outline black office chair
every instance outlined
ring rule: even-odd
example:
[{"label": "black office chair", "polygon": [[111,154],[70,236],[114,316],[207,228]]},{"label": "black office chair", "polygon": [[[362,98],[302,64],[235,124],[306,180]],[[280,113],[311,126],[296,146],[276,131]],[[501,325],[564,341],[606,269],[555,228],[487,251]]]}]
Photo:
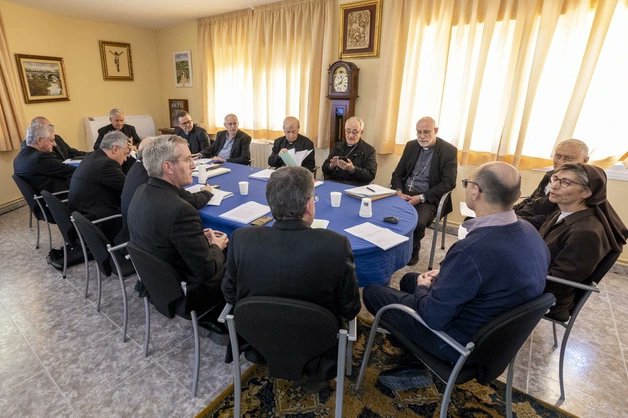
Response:
[{"label": "black office chair", "polygon": [[125,279],[135,274],[135,271],[131,262],[123,257],[121,258],[117,255],[117,251],[121,250],[125,247],[126,243],[113,247],[102,231],[96,225],[96,223],[120,217],[122,215],[115,215],[93,222],[88,219],[83,215],[76,211],[72,213],[71,220],[76,228],[83,251],[84,257],[86,261],[86,274],[85,299],[88,295],[89,281],[89,271],[87,261],[87,248],[96,262],[97,272],[97,311],[100,311],[102,288],[102,274],[109,278],[113,272],[119,278],[123,299],[123,341],[126,341],[127,328],[128,322],[128,306]]},{"label": "black office chair", "polygon": [[344,375],[352,363],[346,359],[351,355],[351,348],[347,349],[348,340],[355,341],[357,329],[355,319],[350,322],[349,331],[338,327],[338,319],[328,310],[314,303],[288,298],[264,296],[255,296],[242,299],[236,305],[234,311],[230,313],[232,306],[227,304],[218,321],[226,321],[228,326],[233,359],[234,397],[234,417],[240,417],[241,386],[240,351],[238,343],[238,334],[262,355],[268,367],[271,376],[282,379],[295,380],[301,378],[304,365],[313,358],[337,346],[336,406],[335,407],[336,417],[342,417],[342,408],[344,393]]},{"label": "black office chair", "polygon": [[435,253],[436,244],[438,237],[439,229],[441,220],[442,218],[442,228],[441,249],[444,250],[445,248],[445,236],[447,223],[447,219],[448,213],[445,208],[451,201],[451,191],[447,191],[441,198],[438,205],[436,215],[433,222],[433,234],[430,254],[428,266],[428,270],[432,270]]},{"label": "black office chair", "polygon": [[[148,293],[144,298],[145,314],[145,356],[148,356],[148,350],[150,335],[150,318],[149,299],[158,312],[170,319],[179,316],[192,322],[194,346],[194,357],[192,391],[194,397],[197,396],[199,372],[200,368],[200,347],[198,325],[198,320],[215,308],[215,306],[198,316],[196,311],[193,307],[193,302],[187,296],[184,284],[178,273],[169,263],[137,246],[132,242],[128,242],[126,248],[140,280]],[[179,312],[176,307],[182,298],[185,303],[184,312]]]},{"label": "black office chair", "polygon": [[[400,304],[392,304],[382,307],[376,314],[368,340],[356,385],[357,390],[361,387],[378,325],[387,330],[410,352],[428,367],[438,378],[447,383],[441,406],[440,417],[446,418],[451,394],[455,385],[474,379],[483,384],[493,381],[508,367],[508,374],[506,390],[506,415],[512,418],[512,382],[514,371],[513,367],[517,353],[532,331],[555,300],[553,294],[543,294],[537,298],[509,310],[499,315],[479,329],[470,342],[463,346],[444,332],[430,329],[414,309]],[[461,354],[455,364],[442,360],[414,343],[395,324],[381,319],[384,312],[397,310],[411,316],[446,343]]]},{"label": "black office chair", "polygon": [[[31,220],[29,222],[29,228],[32,224],[32,217],[34,216],[37,221],[37,228],[36,249],[39,249],[40,233],[40,227],[39,222],[42,221],[46,222],[49,235],[49,249],[52,249],[50,223],[55,223],[50,213],[45,206],[41,204],[42,197],[35,192],[28,182],[18,175],[13,174],[12,177],[23,197],[30,209]],[[52,194],[57,195],[68,193],[68,191],[61,191]]]},{"label": "black office chair", "polygon": [[70,219],[70,213],[65,203],[61,201],[58,197],[47,191],[42,191],[41,195],[55,222],[64,240],[63,251],[64,256],[63,267],[63,273],[62,271],[63,278],[66,278],[68,259],[68,247],[72,247],[75,243],[74,237],[71,235],[71,231],[75,229]]},{"label": "black office chair", "polygon": [[564,380],[563,374],[564,366],[564,358],[569,337],[575,322],[582,308],[593,292],[599,293],[599,289],[597,285],[612,267],[621,253],[612,251],[603,258],[594,271],[583,283],[579,283],[547,275],[547,280],[575,288],[575,292],[574,307],[570,310],[568,319],[560,318],[551,318],[551,312],[542,318],[552,322],[554,344],[554,348],[558,348],[556,325],[563,327],[565,331],[562,339],[559,362],[560,401],[565,401]]}]

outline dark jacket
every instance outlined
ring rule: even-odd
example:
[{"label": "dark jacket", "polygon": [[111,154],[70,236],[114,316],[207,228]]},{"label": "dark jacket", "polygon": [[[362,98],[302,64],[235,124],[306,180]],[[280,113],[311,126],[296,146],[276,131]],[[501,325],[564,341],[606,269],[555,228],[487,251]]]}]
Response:
[{"label": "dark jacket", "polygon": [[14,173],[22,178],[38,193],[43,190],[48,191],[52,193],[69,189],[71,179],[76,167],[62,163],[53,152],[49,153],[40,151],[30,146],[23,146],[13,161]]},{"label": "dark jacket", "polygon": [[62,161],[82,156],[86,156],[87,152],[78,150],[68,145],[59,135],[55,135],[55,145],[53,148],[53,153]]},{"label": "dark jacket", "polygon": [[283,161],[278,155],[280,150],[284,148],[289,149],[295,148],[295,151],[312,150],[312,152],[302,161],[302,166],[312,171],[314,170],[316,164],[315,161],[315,156],[314,145],[310,139],[298,133],[297,139],[292,144],[286,139],[285,135],[275,140],[273,145],[272,152],[268,159],[268,165],[272,167],[281,167],[285,165]]},{"label": "dark jacket", "polygon": [[175,130],[175,134],[187,140],[190,151],[192,154],[201,153],[203,157],[207,157],[211,156],[209,141],[209,138],[206,130],[198,125],[194,124],[192,129],[188,135],[179,126]]},{"label": "dark jacket", "polygon": [[538,230],[549,215],[558,210],[558,206],[550,201],[547,194],[545,192],[545,188],[549,182],[550,177],[553,175],[553,170],[546,173],[537,187],[531,195],[520,202],[513,207],[517,216],[529,222]]},{"label": "dark jacket", "polygon": [[[121,130],[128,138],[132,138],[134,146],[138,146],[141,141],[141,139],[138,135],[134,126],[126,124],[124,124]],[[94,150],[100,149],[100,144],[105,134],[117,130],[110,124],[98,129],[98,136],[96,141],[94,145]]]},{"label": "dark jacket", "polygon": [[[233,145],[231,149],[230,156],[227,160],[229,162],[245,165],[249,165],[251,157],[250,151],[251,137],[243,131],[238,130],[235,136]],[[227,130],[217,132],[216,139],[210,148],[210,152],[209,156],[212,157],[217,156],[225,144],[227,137]]]},{"label": "dark jacket", "polygon": [[[358,186],[369,184],[375,177],[377,169],[377,165],[374,147],[361,139],[355,146],[349,147],[345,141],[337,142],[331,150],[329,155],[322,165],[322,169],[325,179],[352,184]],[[352,173],[346,170],[339,169],[338,167],[330,168],[330,161],[334,156],[343,157],[347,157],[353,164],[356,170]]]},{"label": "dark jacket", "polygon": [[[434,153],[432,157],[429,176],[429,188],[424,194],[427,203],[434,205],[438,205],[441,197],[447,192],[454,189],[456,184],[457,168],[457,148],[440,138],[436,138],[436,142],[434,146]],[[417,160],[423,148],[419,144],[417,140],[412,140],[407,143],[405,147],[401,158],[397,166],[392,175],[391,183],[394,190],[402,190],[407,194],[414,194],[408,192],[405,186],[408,178],[412,176]],[[452,211],[451,201],[449,201],[445,208],[445,214]]]}]

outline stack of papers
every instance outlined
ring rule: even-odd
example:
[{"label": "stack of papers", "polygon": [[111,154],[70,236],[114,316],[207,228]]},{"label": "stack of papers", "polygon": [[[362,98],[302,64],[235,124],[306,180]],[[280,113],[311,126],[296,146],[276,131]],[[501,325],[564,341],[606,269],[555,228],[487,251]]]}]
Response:
[{"label": "stack of papers", "polygon": [[350,228],[345,229],[345,231],[355,236],[363,239],[379,247],[385,251],[400,244],[409,240],[409,238],[400,234],[395,233],[389,229],[376,226],[376,225],[367,222]]},{"label": "stack of papers", "polygon": [[[232,172],[231,171],[231,169],[223,167],[219,167],[221,168],[217,168],[213,169],[211,168],[207,170],[207,178],[209,178],[228,173]],[[191,174],[195,177],[198,177],[198,172],[194,172]],[[203,169],[204,165],[199,168]]]},{"label": "stack of papers", "polygon": [[249,175],[248,177],[256,179],[264,180],[268,180],[273,172],[274,172],[274,169],[268,168],[266,169],[265,169]]},{"label": "stack of papers", "polygon": [[297,151],[293,148],[288,150],[285,152],[279,152],[279,156],[283,161],[286,166],[301,166],[303,161],[313,150],[307,150]]},{"label": "stack of papers", "polygon": [[270,212],[270,207],[266,205],[263,205],[254,201],[249,201],[235,208],[218,216],[227,219],[243,224],[249,224],[254,220],[260,217],[265,215]]},{"label": "stack of papers", "polygon": [[[213,196],[208,202],[207,205],[218,206],[220,205],[223,199],[233,196],[233,192],[225,191],[219,189],[213,188],[212,192]],[[204,185],[198,184],[184,188],[189,192],[194,193],[201,191]]]},{"label": "stack of papers", "polygon": [[311,225],[311,228],[314,229],[327,229],[328,225],[330,221],[328,220],[318,219],[314,219]]},{"label": "stack of papers", "polygon": [[395,190],[374,184],[369,184],[369,185],[357,187],[345,190],[345,193],[352,197],[361,199],[365,197],[369,197],[373,200],[375,200],[394,195],[397,194]]}]

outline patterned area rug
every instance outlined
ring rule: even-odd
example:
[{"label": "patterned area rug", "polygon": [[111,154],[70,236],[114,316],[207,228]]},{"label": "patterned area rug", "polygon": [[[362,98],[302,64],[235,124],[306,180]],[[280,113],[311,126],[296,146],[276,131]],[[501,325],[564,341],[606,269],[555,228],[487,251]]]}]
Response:
[{"label": "patterned area rug", "polygon": [[[357,393],[354,387],[368,335],[369,328],[361,323],[357,331],[359,336],[353,347],[353,374],[345,380],[344,418],[367,418],[438,417],[445,385],[436,378],[434,384],[428,388],[406,391],[391,391],[377,383],[377,377],[380,372],[403,362],[405,357],[379,333],[376,338],[373,350],[362,388]],[[308,395],[288,381],[269,377],[267,367],[254,366],[242,376],[242,415],[246,417],[279,417],[304,418],[333,416],[335,404],[335,382],[331,382],[330,387],[312,395]],[[495,381],[488,386],[472,381],[458,386],[454,389],[448,412],[449,417],[498,417],[505,416],[504,394],[505,384]],[[575,417],[570,414],[513,388],[513,414],[517,417]],[[198,414],[195,418],[225,418],[233,416],[233,387],[229,388]]]}]

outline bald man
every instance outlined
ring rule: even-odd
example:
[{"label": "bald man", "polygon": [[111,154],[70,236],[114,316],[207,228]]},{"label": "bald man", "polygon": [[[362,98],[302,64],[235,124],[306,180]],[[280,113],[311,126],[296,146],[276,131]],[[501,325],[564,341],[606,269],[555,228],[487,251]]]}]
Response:
[{"label": "bald man", "polygon": [[[482,326],[503,312],[540,296],[543,292],[550,259],[547,247],[536,230],[527,222],[517,219],[512,206],[520,194],[521,177],[513,166],[503,162],[490,162],[482,165],[467,178],[462,180],[467,205],[476,212],[477,217],[462,224],[470,231],[467,237],[451,246],[439,269],[422,274],[408,273],[401,279],[400,290],[382,286],[369,286],[364,289],[363,299],[368,311],[374,314],[382,307],[392,303],[401,303],[414,309],[432,329],[444,331],[464,346]],[[407,336],[415,343],[441,359],[454,362],[460,354],[409,316],[395,311],[383,315],[387,323],[393,324],[396,332]],[[432,382],[426,370],[418,370],[415,364],[381,372],[379,382],[392,389],[408,389]]]},{"label": "bald man", "polygon": [[549,215],[558,210],[558,206],[554,203],[550,202],[548,194],[550,189],[549,181],[555,170],[567,163],[587,163],[589,159],[589,153],[588,146],[582,141],[575,139],[568,139],[557,144],[552,155],[553,165],[554,170],[547,172],[543,177],[537,188],[530,196],[514,206],[514,209],[517,216],[531,223],[535,228],[539,229]]},{"label": "bald man", "polygon": [[311,171],[315,169],[315,154],[313,142],[308,138],[300,134],[299,135],[300,123],[296,117],[289,116],[284,119],[283,126],[284,136],[277,138],[274,142],[271,154],[268,159],[268,165],[277,168],[285,165],[279,154],[292,149],[296,151],[312,150],[307,157],[305,157],[301,165]]}]

